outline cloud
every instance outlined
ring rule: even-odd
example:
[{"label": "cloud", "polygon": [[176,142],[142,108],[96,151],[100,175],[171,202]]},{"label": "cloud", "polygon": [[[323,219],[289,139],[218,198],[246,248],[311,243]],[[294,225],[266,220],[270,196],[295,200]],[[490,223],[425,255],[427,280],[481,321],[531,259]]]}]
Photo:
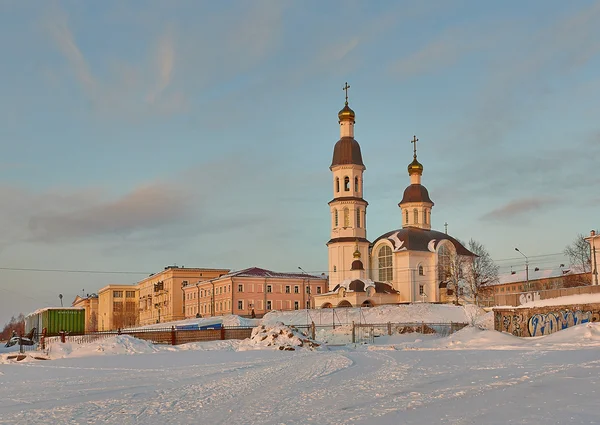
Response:
[{"label": "cloud", "polygon": [[523,218],[527,219],[530,213],[537,211],[550,205],[557,204],[559,200],[552,198],[528,198],[526,199],[514,200],[503,206],[495,209],[487,213],[481,217],[482,220],[501,221],[507,221],[519,218]]},{"label": "cloud", "polygon": [[155,184],[137,188],[120,198],[115,200],[100,202],[96,200],[78,200],[83,204],[92,203],[75,209],[68,208],[61,211],[40,213],[32,216],[29,221],[29,228],[32,240],[48,242],[86,238],[104,235],[128,235],[137,231],[156,228],[179,220],[184,218],[187,205],[185,197],[169,186],[162,184]]},{"label": "cloud", "polygon": [[[95,112],[112,117],[139,118],[145,115],[153,116],[157,114],[169,115],[184,110],[187,105],[187,100],[181,90],[177,91],[173,86],[176,67],[175,28],[168,24],[152,49],[149,60],[138,63],[131,63],[128,59],[116,58],[108,58],[104,62],[109,71],[103,73],[104,69],[99,68],[95,74],[80,47],[70,26],[66,12],[55,7],[43,22],[46,30],[55,46],[65,59],[85,97],[89,100]],[[101,79],[98,75],[105,75]]]}]

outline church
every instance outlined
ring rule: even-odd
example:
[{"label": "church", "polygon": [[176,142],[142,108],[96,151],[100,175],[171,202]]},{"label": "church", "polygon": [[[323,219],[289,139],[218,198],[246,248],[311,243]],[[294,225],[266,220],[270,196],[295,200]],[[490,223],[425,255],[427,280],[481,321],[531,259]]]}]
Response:
[{"label": "church", "polygon": [[413,159],[408,166],[409,182],[398,205],[402,227],[385,233],[371,241],[367,237],[367,202],[363,194],[365,165],[363,161],[360,144],[354,139],[355,113],[348,105],[348,83],[344,87],[346,98],[345,105],[338,115],[340,130],[340,138],[334,146],[331,166],[333,199],[329,202],[330,212],[330,238],[328,242],[329,292],[315,296],[315,308],[370,306],[417,302],[445,302],[453,295],[448,283],[453,258],[460,256],[467,261],[472,261],[475,255],[448,234],[431,229],[431,215],[434,204],[426,187],[421,184],[424,167],[417,159],[417,137],[413,138]]}]

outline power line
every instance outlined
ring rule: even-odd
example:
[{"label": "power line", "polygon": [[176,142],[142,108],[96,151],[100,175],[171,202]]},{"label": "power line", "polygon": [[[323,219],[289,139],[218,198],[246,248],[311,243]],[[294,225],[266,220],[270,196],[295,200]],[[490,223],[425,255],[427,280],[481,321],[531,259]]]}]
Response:
[{"label": "power line", "polygon": [[98,274],[150,274],[147,272],[123,271],[115,271],[93,270],[83,270],[61,269],[51,269],[29,268],[20,268],[4,267],[0,267],[0,270],[11,271],[43,272],[69,273],[75,273]]}]

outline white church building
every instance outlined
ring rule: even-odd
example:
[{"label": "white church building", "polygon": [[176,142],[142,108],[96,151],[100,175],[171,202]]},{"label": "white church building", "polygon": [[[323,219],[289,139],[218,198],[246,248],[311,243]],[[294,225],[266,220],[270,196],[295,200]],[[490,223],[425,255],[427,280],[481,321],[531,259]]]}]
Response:
[{"label": "white church building", "polygon": [[413,160],[408,166],[409,184],[405,190],[399,204],[402,227],[385,233],[371,241],[367,237],[366,209],[368,205],[363,192],[365,166],[359,144],[354,138],[355,114],[348,104],[347,85],[345,107],[339,112],[340,138],[334,147],[331,166],[333,199],[329,202],[331,230],[328,243],[329,292],[315,296],[315,307],[319,308],[380,305],[413,302],[435,302],[446,301],[451,294],[447,286],[452,256],[459,255],[471,260],[475,256],[458,241],[447,234],[431,229],[431,215],[434,204],[425,186],[421,184],[423,167],[417,160],[417,137],[413,139]]}]

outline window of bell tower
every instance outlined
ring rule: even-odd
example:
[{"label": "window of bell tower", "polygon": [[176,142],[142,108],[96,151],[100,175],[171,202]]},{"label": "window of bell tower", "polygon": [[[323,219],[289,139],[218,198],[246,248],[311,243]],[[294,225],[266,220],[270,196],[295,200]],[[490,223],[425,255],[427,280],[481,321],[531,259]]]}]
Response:
[{"label": "window of bell tower", "polygon": [[336,209],[334,209],[334,227],[336,227],[337,228],[339,224],[339,217],[338,210]]},{"label": "window of bell tower", "polygon": [[414,223],[417,224],[418,224],[418,210],[416,209],[415,208],[413,212],[414,214]]},{"label": "window of bell tower", "polygon": [[336,192],[339,192],[340,190],[340,184],[339,177],[336,177],[336,182],[335,180],[336,186]]},{"label": "window of bell tower", "polygon": [[348,176],[347,175],[344,179],[344,191],[350,191],[350,185],[349,187],[350,181],[350,180]]},{"label": "window of bell tower", "polygon": [[350,227],[350,221],[349,210],[348,208],[344,208],[344,227]]},{"label": "window of bell tower", "polygon": [[407,225],[409,222],[409,212],[407,208],[405,211],[405,221]]},{"label": "window of bell tower", "polygon": [[357,209],[356,212],[356,227],[359,228],[360,228],[360,213],[361,215],[360,209]]},{"label": "window of bell tower", "polygon": [[359,190],[359,181],[358,177],[355,177],[354,181],[355,187],[355,192],[358,192]]}]

